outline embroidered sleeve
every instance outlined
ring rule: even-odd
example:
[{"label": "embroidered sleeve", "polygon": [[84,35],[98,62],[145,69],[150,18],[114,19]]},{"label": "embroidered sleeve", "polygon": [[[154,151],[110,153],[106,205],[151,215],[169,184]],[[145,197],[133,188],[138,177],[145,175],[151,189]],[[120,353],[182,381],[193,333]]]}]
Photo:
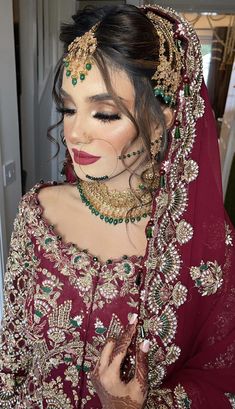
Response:
[{"label": "embroidered sleeve", "polygon": [[16,407],[17,402],[17,398],[19,394],[30,364],[30,355],[26,337],[24,307],[28,282],[28,273],[32,267],[32,262],[29,257],[29,251],[30,243],[26,236],[24,218],[24,208],[21,203],[19,207],[19,211],[14,223],[14,229],[11,238],[9,253],[6,269],[4,291],[4,300],[5,304],[2,324],[1,328],[0,349],[0,407],[3,409],[12,409]]}]

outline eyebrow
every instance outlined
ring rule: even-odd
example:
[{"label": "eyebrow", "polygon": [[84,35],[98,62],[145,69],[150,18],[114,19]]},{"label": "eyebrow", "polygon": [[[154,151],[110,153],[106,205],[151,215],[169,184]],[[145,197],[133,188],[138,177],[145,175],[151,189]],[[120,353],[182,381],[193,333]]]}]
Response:
[{"label": "eyebrow", "polygon": [[[110,101],[114,101],[113,96],[107,93],[101,93],[103,94],[98,94],[91,96],[90,96],[86,98],[86,102],[92,103],[95,102]],[[62,88],[61,87],[61,92],[62,96],[69,98],[71,98],[71,96]],[[127,102],[125,99],[119,96],[118,97],[119,99]]]}]

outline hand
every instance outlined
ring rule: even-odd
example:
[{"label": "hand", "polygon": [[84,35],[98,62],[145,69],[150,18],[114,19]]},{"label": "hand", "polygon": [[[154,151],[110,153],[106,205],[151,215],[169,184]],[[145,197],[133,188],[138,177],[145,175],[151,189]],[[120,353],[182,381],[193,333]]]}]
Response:
[{"label": "hand", "polygon": [[126,356],[128,348],[136,331],[137,317],[134,313],[129,324],[121,336],[117,339],[109,338],[106,343],[94,370],[91,374],[91,380],[96,390],[104,409],[142,409],[147,396],[148,384],[147,385],[148,374],[148,361],[147,354],[149,347],[149,341],[145,341],[137,347],[135,373],[133,377],[128,383],[124,383],[121,379],[121,366],[123,361]]}]

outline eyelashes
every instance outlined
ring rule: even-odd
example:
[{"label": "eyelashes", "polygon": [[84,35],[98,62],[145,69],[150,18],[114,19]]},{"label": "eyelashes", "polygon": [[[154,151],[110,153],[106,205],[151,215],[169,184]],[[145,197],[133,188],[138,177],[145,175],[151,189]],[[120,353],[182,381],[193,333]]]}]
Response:
[{"label": "eyelashes", "polygon": [[58,107],[57,106],[56,111],[64,116],[71,116],[75,114],[75,110],[73,109],[71,109]]},{"label": "eyelashes", "polygon": [[[93,118],[97,119],[102,122],[104,123],[108,123],[114,121],[122,119],[120,118],[122,117],[118,114],[109,114],[102,112],[96,112],[93,116]],[[71,116],[75,114],[77,110],[66,108],[57,107],[56,109],[58,113],[62,114],[64,116]]]},{"label": "eyelashes", "polygon": [[109,122],[117,120],[120,120],[121,118],[122,117],[118,114],[108,114],[100,112],[97,112],[93,117],[100,120],[100,121],[105,122]]}]

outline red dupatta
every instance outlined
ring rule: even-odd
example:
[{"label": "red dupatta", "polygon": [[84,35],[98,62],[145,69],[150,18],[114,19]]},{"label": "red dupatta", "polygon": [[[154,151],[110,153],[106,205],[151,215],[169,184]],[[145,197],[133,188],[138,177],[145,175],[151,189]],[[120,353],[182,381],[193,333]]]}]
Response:
[{"label": "red dupatta", "polygon": [[143,7],[145,14],[149,11],[166,19],[172,23],[175,40],[178,41],[183,63],[181,87],[178,91],[176,118],[170,133],[170,145],[167,156],[162,165],[162,174],[164,174],[164,186],[157,191],[150,224],[153,236],[150,240],[148,253],[145,262],[145,278],[142,283],[142,304],[140,310],[144,326],[153,345],[149,354],[151,386],[146,408],[177,408],[226,409],[232,407],[227,396],[228,392],[235,394],[235,263],[234,232],[224,209],[222,192],[220,164],[214,117],[210,105],[206,88],[203,82],[200,45],[194,30],[186,21],[171,9],[167,10],[157,6]]}]

